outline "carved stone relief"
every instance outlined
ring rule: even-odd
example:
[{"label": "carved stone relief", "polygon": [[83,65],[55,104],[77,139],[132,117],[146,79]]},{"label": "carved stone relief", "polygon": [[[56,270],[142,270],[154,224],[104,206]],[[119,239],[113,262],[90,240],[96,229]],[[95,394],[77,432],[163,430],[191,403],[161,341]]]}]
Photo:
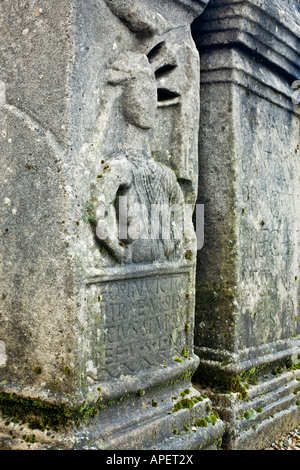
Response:
[{"label": "carved stone relief", "polygon": [[[208,437],[201,429],[183,434],[185,423],[206,417],[210,401],[191,386],[190,378],[200,362],[194,351],[194,300],[196,240],[192,219],[197,190],[197,147],[199,116],[199,60],[190,29],[191,22],[203,9],[208,0],[112,0],[86,1],[62,0],[56,5],[44,0],[32,12],[33,0],[26,1],[21,9],[15,2],[0,2],[6,34],[12,37],[11,47],[0,51],[0,58],[6,67],[1,68],[0,95],[0,140],[4,177],[1,219],[5,228],[3,248],[1,252],[2,279],[0,335],[1,392],[47,403],[74,409],[82,410],[87,422],[82,422],[79,429],[59,430],[56,442],[43,436],[43,445],[60,448],[134,449],[167,448],[174,437],[174,425],[179,431],[181,441],[171,442],[171,448],[198,448],[203,441],[207,447],[222,435],[223,429],[220,419]],[[177,396],[179,404],[184,395],[192,406],[171,417]],[[7,446],[7,426],[0,416],[0,430]],[[14,433],[25,434],[15,422]]]},{"label": "carved stone relief", "polygon": [[105,389],[104,381],[124,377],[132,383],[140,383],[140,375],[151,369],[159,378],[162,361],[169,369],[170,377],[177,373],[175,356],[181,356],[181,351],[188,351],[189,357],[181,359],[190,369],[195,369],[199,359],[193,354],[194,283],[196,248],[196,237],[192,219],[197,190],[197,151],[199,111],[199,58],[190,33],[190,25],[179,15],[171,21],[166,15],[167,9],[153,9],[149,2],[133,2],[105,1],[111,10],[127,27],[133,39],[131,46],[118,47],[119,53],[107,62],[103,84],[105,98],[97,127],[101,130],[104,144],[97,153],[96,174],[92,182],[90,198],[93,203],[93,220],[91,226],[94,237],[93,242],[101,253],[100,268],[88,271],[84,296],[85,300],[84,329],[85,358],[83,367],[87,382],[92,386],[101,383],[101,390]]},{"label": "carved stone relief", "polygon": [[[106,84],[110,87],[109,92],[113,98],[111,117],[107,131],[111,143],[106,153],[100,156],[98,177],[93,186],[91,199],[95,201],[96,223],[95,231],[98,242],[117,263],[145,263],[169,261],[191,261],[195,259],[196,247],[195,231],[192,222],[192,213],[197,191],[197,146],[199,110],[199,66],[198,57],[188,27],[175,18],[174,24],[161,12],[134,0],[125,3],[115,0],[107,0],[106,3],[114,14],[121,19],[138,40],[135,49],[122,52],[113,62],[107,64]],[[111,92],[112,86],[116,92]]]},{"label": "carved stone relief", "polygon": [[95,193],[98,202],[96,212],[97,236],[117,261],[131,263],[183,259],[185,249],[194,250],[193,242],[194,238],[192,222],[185,217],[185,202],[183,193],[174,172],[167,166],[154,160],[151,154],[149,133],[155,122],[157,103],[157,92],[155,75],[147,56],[139,53],[125,52],[111,65],[107,78],[111,85],[121,87],[120,105],[121,115],[124,120],[123,134],[119,149],[106,160],[102,161]]}]

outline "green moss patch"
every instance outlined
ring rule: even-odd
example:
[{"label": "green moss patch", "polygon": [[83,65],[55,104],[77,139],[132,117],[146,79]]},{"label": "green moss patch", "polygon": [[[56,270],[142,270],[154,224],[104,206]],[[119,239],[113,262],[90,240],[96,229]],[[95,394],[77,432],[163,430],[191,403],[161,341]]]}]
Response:
[{"label": "green moss patch", "polygon": [[189,358],[189,352],[187,348],[183,348],[181,354],[181,356],[185,358]]},{"label": "green moss patch", "polygon": [[244,413],[244,418],[248,420],[252,420],[255,419],[256,415],[256,412],[252,409],[248,410]]},{"label": "green moss patch", "polygon": [[176,412],[182,409],[191,409],[197,403],[201,401],[203,401],[203,397],[199,396],[194,396],[190,398],[186,397],[185,397],[178,401],[174,406],[172,411],[175,412]]},{"label": "green moss patch", "polygon": [[56,430],[67,427],[73,424],[78,425],[89,416],[95,416],[98,412],[97,406],[87,406],[84,404],[78,407],[69,407],[65,405],[59,405],[53,404],[39,400],[30,399],[21,397],[13,393],[9,394],[8,393],[0,392],[0,411],[2,416],[7,419],[7,423],[12,421],[27,425],[31,429],[37,429],[44,430],[48,428]]},{"label": "green moss patch", "polygon": [[87,223],[92,223],[92,224],[96,222],[96,212],[95,207],[93,201],[86,201],[84,208],[82,212],[82,217],[84,222]]},{"label": "green moss patch", "polygon": [[182,359],[177,356],[175,356],[174,359],[174,361],[181,363],[182,361]]},{"label": "green moss patch", "polygon": [[214,425],[217,423],[217,419],[218,419],[216,415],[215,414],[211,414],[207,416],[206,415],[205,420],[209,423],[210,423]]},{"label": "green moss patch", "polygon": [[204,366],[199,368],[195,375],[196,381],[204,388],[210,387],[215,393],[238,393],[241,399],[246,399],[250,385],[256,385],[260,377],[267,373],[271,373],[276,376],[286,371],[296,370],[300,368],[300,364],[294,364],[290,357],[273,366],[267,364],[257,367],[253,367],[238,374],[232,375],[234,374],[228,372],[225,368],[228,363],[224,361],[221,365],[222,369],[216,370],[209,370]]},{"label": "green moss patch", "polygon": [[200,419],[198,419],[195,423],[196,426],[199,427],[207,427],[208,425],[208,423],[206,419],[202,418]]}]

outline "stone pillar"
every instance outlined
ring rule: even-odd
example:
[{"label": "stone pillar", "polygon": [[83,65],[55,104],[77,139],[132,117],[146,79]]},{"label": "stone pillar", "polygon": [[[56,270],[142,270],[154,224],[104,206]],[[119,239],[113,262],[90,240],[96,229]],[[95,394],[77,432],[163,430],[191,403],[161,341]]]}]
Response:
[{"label": "stone pillar", "polygon": [[[0,440],[2,448],[75,449],[178,449],[215,448],[223,432],[223,423],[213,412],[209,398],[200,394],[191,384],[191,376],[199,364],[194,351],[194,305],[196,245],[191,216],[197,193],[197,160],[199,113],[199,58],[190,31],[191,22],[204,10],[207,1],[179,0],[164,2],[149,0],[49,1],[20,0],[1,2],[0,96],[1,183],[0,404]],[[162,211],[165,207],[173,209],[168,215]]]},{"label": "stone pillar", "polygon": [[210,386],[206,390],[227,425],[227,447],[233,449],[262,449],[285,431],[290,431],[300,423],[299,395],[299,336],[300,332],[299,295],[300,174],[299,159],[299,111],[295,81],[300,77],[299,60],[300,11],[295,1],[248,0],[242,3],[235,0],[211,0],[203,15],[193,24],[193,32],[201,57],[201,113],[199,155],[199,202],[205,205],[205,244],[198,257],[195,344],[195,350],[201,359],[196,379],[202,386]]}]

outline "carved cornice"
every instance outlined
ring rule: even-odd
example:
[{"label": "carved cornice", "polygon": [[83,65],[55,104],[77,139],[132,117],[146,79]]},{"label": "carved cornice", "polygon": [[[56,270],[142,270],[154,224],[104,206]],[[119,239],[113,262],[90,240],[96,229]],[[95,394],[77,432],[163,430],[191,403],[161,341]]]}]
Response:
[{"label": "carved cornice", "polygon": [[232,12],[238,10],[242,13],[249,6],[254,10],[256,9],[262,12],[276,20],[290,30],[293,30],[295,34],[299,36],[299,17],[300,11],[299,2],[295,0],[226,0],[209,0],[209,15],[214,14],[213,10]]},{"label": "carved cornice", "polygon": [[198,47],[202,50],[210,48],[241,48],[251,55],[261,59],[270,69],[274,67],[290,80],[299,78],[300,72],[300,61],[299,57],[300,47],[299,41],[300,33],[300,12],[289,3],[280,8],[278,3],[268,0],[246,0],[242,2],[238,0],[211,0],[210,4],[201,17],[194,25],[194,36]]}]

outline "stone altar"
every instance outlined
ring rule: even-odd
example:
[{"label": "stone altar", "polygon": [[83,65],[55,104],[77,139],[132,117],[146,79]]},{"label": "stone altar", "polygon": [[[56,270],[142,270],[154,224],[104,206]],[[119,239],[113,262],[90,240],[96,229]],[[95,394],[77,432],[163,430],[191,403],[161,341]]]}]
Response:
[{"label": "stone altar", "polygon": [[[218,448],[224,425],[212,408],[210,399],[192,386],[191,377],[199,361],[193,350],[196,241],[191,215],[197,197],[199,104],[199,57],[190,32],[190,24],[204,9],[207,1],[177,0],[165,2],[104,0],[94,1],[63,0],[59,2],[19,0],[1,2],[1,29],[3,33],[0,55],[2,65],[0,74],[1,196],[0,406],[1,411],[0,440],[2,449],[183,449]],[[171,208],[169,215],[163,212],[166,206]]]},{"label": "stone altar", "polygon": [[193,24],[193,32],[201,57],[201,114],[199,148],[199,203],[205,204],[205,246],[199,251],[196,308],[195,350],[201,360],[197,379],[201,385],[211,385],[211,393],[206,390],[226,424],[224,443],[229,449],[264,449],[281,435],[300,425],[299,392],[299,232],[300,224],[299,111],[293,85],[299,78],[299,47],[300,19],[299,2],[292,1],[249,0],[243,3],[233,0],[211,0],[202,16]]}]

